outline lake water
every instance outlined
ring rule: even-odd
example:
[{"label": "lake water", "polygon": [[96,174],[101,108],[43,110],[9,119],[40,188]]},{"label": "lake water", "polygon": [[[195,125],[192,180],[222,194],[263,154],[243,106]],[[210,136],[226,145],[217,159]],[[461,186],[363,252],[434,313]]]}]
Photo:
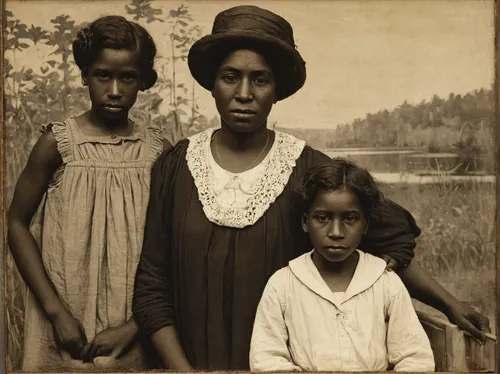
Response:
[{"label": "lake water", "polygon": [[[342,157],[353,161],[360,166],[367,168],[378,181],[384,183],[430,184],[452,182],[470,182],[495,183],[496,178],[492,172],[477,176],[467,175],[421,175],[424,174],[432,174],[431,171],[436,172],[436,158],[439,158],[439,166],[440,170],[449,170],[459,161],[455,153],[428,153],[421,149],[408,149],[386,148],[379,149],[369,148],[344,148],[342,149],[322,149],[321,151],[330,157]],[[430,163],[433,167],[429,167]]]}]

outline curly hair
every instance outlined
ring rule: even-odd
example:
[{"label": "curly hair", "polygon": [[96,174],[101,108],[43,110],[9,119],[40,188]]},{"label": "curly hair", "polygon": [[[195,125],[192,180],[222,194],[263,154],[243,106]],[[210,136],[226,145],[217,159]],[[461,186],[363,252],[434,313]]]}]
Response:
[{"label": "curly hair", "polygon": [[97,58],[101,50],[105,48],[118,49],[123,49],[139,53],[139,66],[141,74],[145,84],[145,89],[149,89],[155,84],[158,77],[154,67],[154,60],[157,52],[155,43],[147,30],[138,24],[127,20],[120,16],[113,15],[101,17],[97,19],[84,28],[79,31],[73,43],[73,54],[75,62],[84,75],[89,67]]},{"label": "curly hair", "polygon": [[296,186],[293,191],[295,195],[297,206],[301,214],[306,213],[310,208],[319,191],[329,191],[346,190],[355,194],[358,198],[362,210],[367,220],[377,219],[385,204],[383,195],[370,173],[365,169],[359,167],[354,163],[341,158],[335,158],[324,164],[313,166],[304,176],[299,185]]}]

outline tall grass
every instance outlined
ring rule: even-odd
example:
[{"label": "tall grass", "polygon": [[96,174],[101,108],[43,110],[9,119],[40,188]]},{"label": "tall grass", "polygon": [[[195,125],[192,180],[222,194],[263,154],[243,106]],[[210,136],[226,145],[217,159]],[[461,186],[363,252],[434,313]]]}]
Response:
[{"label": "tall grass", "polygon": [[21,279],[10,254],[7,255],[6,268],[6,307],[5,311],[6,321],[6,330],[7,336],[6,342],[7,346],[6,359],[6,364],[7,370],[16,370],[20,369],[22,354],[22,346],[24,322],[24,311],[26,287]]},{"label": "tall grass", "polygon": [[[495,242],[494,238],[495,186],[491,184],[474,182],[466,183],[449,182],[432,185],[382,185],[386,196],[394,200],[412,212],[422,230],[422,234],[418,239],[416,258],[441,284],[457,297],[477,307],[490,318],[490,323],[493,329],[495,325]],[[15,266],[9,255],[7,263],[7,316],[8,338],[7,366],[9,370],[18,370],[22,353],[23,315],[25,288],[17,273]]]},{"label": "tall grass", "polygon": [[423,232],[417,240],[417,247],[415,251],[415,259],[450,292],[458,298],[479,308],[490,320],[490,325],[494,331],[496,323],[495,272],[495,239],[494,234],[495,202],[495,185],[489,183],[467,182],[450,182],[431,185],[386,185],[382,188],[387,196],[407,208],[415,217]]}]

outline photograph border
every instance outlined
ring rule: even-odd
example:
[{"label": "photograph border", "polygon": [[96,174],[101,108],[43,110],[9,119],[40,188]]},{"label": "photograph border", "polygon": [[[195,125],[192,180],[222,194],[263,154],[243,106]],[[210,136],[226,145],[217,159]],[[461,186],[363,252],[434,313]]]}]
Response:
[{"label": "photograph border", "polygon": [[[494,0],[494,24],[495,28],[494,33],[494,41],[495,45],[494,54],[494,70],[495,74],[494,79],[494,86],[495,108],[494,122],[496,125],[495,137],[496,135],[496,153],[495,151],[496,163],[495,173],[496,179],[496,207],[495,224],[496,256],[496,313],[496,332],[498,337],[500,326],[500,322],[498,310],[500,298],[500,279],[499,275],[500,269],[500,186],[499,182],[500,170],[500,117],[499,113],[500,109],[500,97],[499,93],[500,89],[500,39],[499,35],[500,29],[500,0]],[[496,351],[496,372],[500,374],[500,344],[497,338]]]},{"label": "photograph border", "polygon": [[[494,57],[494,83],[495,113],[494,117],[496,142],[495,156],[496,160],[495,174],[496,182],[495,231],[494,235],[495,239],[496,255],[496,306],[497,316],[499,315],[498,310],[500,299],[500,279],[499,275],[500,267],[500,186],[498,182],[500,174],[500,118],[499,114],[500,108],[500,38],[499,34],[500,30],[500,0],[494,0],[494,26],[495,30],[494,37],[495,50]],[[6,259],[8,247],[7,242],[7,225],[6,221],[7,201],[4,193],[5,189],[6,175],[5,139],[4,122],[4,98],[3,83],[2,81],[0,92],[0,97],[2,104],[0,108],[0,119],[1,123],[0,130],[0,190],[2,214],[0,219],[2,226],[0,236],[3,246],[2,256],[0,256],[0,267],[3,271],[0,281],[0,285],[3,289],[0,298],[0,302],[3,312],[0,318],[0,337],[2,337],[0,344],[0,362],[3,363],[0,372],[7,372],[6,362],[7,340],[7,335],[6,304],[7,300],[6,287]],[[4,74],[4,70],[3,57],[5,52],[4,47],[4,19],[7,0],[1,0],[0,16],[0,27],[2,31],[0,34],[0,49],[2,53],[2,62],[0,65],[0,74],[3,80]],[[497,339],[496,348],[496,372],[500,373],[500,345]],[[500,337],[500,318],[496,317],[496,333]],[[71,1],[63,0],[61,2],[71,6]],[[335,1],[333,0],[314,0],[317,1]],[[85,1],[94,2],[97,0],[82,0]],[[43,0],[30,0],[33,1],[45,1]],[[212,0],[205,0],[208,2]]]},{"label": "photograph border", "polygon": [[3,87],[4,67],[4,20],[6,0],[1,0],[0,13],[0,49],[2,60],[0,67],[0,76],[2,80],[0,87],[0,98],[1,100],[0,111],[0,178],[1,214],[0,219],[2,226],[0,237],[2,241],[2,256],[0,256],[0,268],[2,272],[0,279],[0,286],[3,292],[0,292],[0,304],[2,311],[0,318],[0,337],[2,338],[0,342],[0,361],[3,367],[3,372],[7,374],[7,364],[6,360],[7,342],[6,297],[6,260],[8,248],[7,241],[7,234],[6,211],[7,210],[5,192],[4,194],[6,164],[4,154],[5,139],[4,124],[4,91]]}]

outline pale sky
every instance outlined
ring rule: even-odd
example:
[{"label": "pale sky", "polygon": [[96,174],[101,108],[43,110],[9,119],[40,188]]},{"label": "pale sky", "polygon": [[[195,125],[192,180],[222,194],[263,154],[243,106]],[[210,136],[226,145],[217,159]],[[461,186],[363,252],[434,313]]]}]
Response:
[{"label": "pale sky", "polygon": [[[307,80],[304,88],[293,96],[275,105],[269,121],[277,120],[281,127],[328,128],[382,109],[391,109],[405,100],[413,104],[437,94],[446,98],[451,91],[457,94],[483,88],[491,88],[494,78],[494,1],[478,0],[430,1],[418,0],[310,1],[162,1],[156,0],[153,5],[164,9],[165,13],[183,3],[188,6],[195,22],[203,28],[205,34],[210,32],[213,20],[218,12],[238,4],[254,4],[278,13],[289,21],[294,29],[295,42],[307,65]],[[23,1],[7,0],[5,5],[24,23],[51,29],[50,18],[65,13],[78,22],[90,21],[104,14],[120,14],[127,17],[124,6],[128,1]],[[15,67],[22,65],[36,67],[48,52],[46,48],[29,48],[29,54],[16,54]],[[165,24],[155,23],[143,24],[150,32],[157,43],[160,54],[170,48],[167,38],[161,35],[167,31]],[[209,117],[216,114],[215,106],[209,92],[198,86],[196,91],[201,111]],[[179,63],[179,78],[192,86],[187,63]]]}]

